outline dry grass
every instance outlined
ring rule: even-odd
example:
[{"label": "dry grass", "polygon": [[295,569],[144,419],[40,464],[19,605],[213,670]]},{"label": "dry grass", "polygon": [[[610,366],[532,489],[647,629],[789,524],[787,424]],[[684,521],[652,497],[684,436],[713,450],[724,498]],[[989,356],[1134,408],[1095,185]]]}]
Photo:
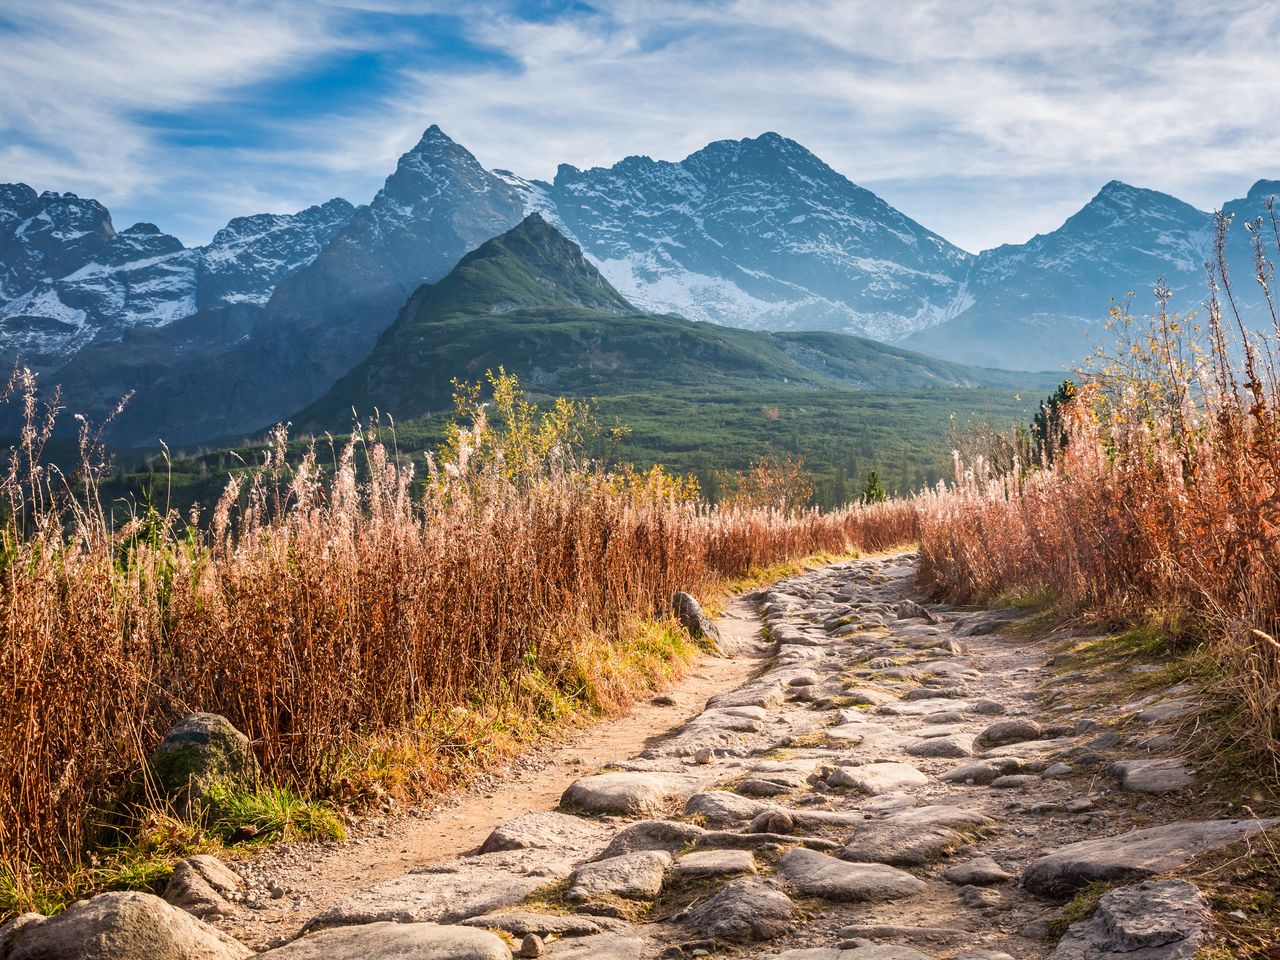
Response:
[{"label": "dry grass", "polygon": [[206,524],[149,512],[117,527],[98,505],[93,437],[82,437],[86,466],[74,480],[41,463],[51,421],[37,410],[32,380],[19,377],[18,395],[28,406],[28,428],[0,484],[0,868],[11,906],[34,902],[39,886],[81,862],[168,725],[193,710],[220,712],[249,735],[269,782],[308,796],[350,801],[434,789],[571,715],[614,710],[677,671],[696,651],[666,614],[674,590],[700,591],[803,556],[884,547],[914,538],[914,511],[909,505],[878,505],[829,513],[757,507],[715,509],[697,501],[689,484],[663,472],[609,474],[574,454],[590,424],[589,409],[566,401],[543,413],[525,405],[513,380],[496,376],[488,404],[462,390],[459,425],[438,458],[418,478],[376,430],[357,437],[325,472],[314,455],[291,467],[284,459],[284,436],[249,481],[230,487]]},{"label": "dry grass", "polygon": [[[1273,331],[1264,337],[1248,331],[1238,315],[1225,255],[1226,221],[1220,223],[1217,264],[1210,269],[1212,293],[1205,330],[1170,312],[1161,290],[1157,315],[1140,322],[1118,309],[1112,317],[1119,345],[1113,356],[1099,356],[1082,371],[1080,388],[1051,431],[1053,456],[996,469],[980,456],[959,465],[956,487],[920,498],[921,576],[933,592],[963,601],[985,601],[1009,594],[1055,598],[1061,610],[1118,626],[1157,624],[1163,635],[1209,648],[1249,719],[1233,731],[1257,754],[1270,758],[1273,779],[1280,754],[1280,527],[1280,381],[1274,359],[1280,350],[1280,321],[1272,310]],[[1275,216],[1252,224],[1258,280],[1270,305],[1274,272],[1267,244],[1280,244]],[[1058,449],[1058,426],[1067,445]]]}]

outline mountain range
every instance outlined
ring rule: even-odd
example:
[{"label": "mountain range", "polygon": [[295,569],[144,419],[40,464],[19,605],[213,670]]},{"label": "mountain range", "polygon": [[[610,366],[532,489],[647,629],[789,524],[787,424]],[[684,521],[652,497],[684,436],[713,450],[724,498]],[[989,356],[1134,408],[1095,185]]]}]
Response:
[{"label": "mountain range", "polygon": [[476,380],[501,365],[538,394],[607,397],[628,394],[703,396],[765,386],[791,395],[816,390],[920,389],[989,386],[1024,387],[1036,380],[1029,374],[974,368],[918,354],[871,340],[838,333],[748,331],[677,316],[642,312],[621,295],[572,242],[535,211],[510,230],[467,254],[445,278],[416,291],[370,353],[316,402],[294,416],[294,423],[310,431],[349,429],[353,410],[390,412],[398,419],[423,417],[450,408],[454,377]]},{"label": "mountain range", "polygon": [[[1166,279],[1184,310],[1196,307],[1204,294],[1203,263],[1212,251],[1212,216],[1167,195],[1112,182],[1060,228],[1024,243],[968,254],[841,175],[796,142],[771,133],[747,140],[715,142],[676,164],[632,156],[609,168],[561,167],[550,183],[486,168],[434,125],[401,159],[379,194],[358,209],[340,199],[293,214],[236,218],[205,247],[187,248],[149,223],[116,232],[103,205],[68,194],[38,193],[23,184],[0,185],[0,358],[25,361],[62,387],[67,407],[99,415],[130,390],[136,394],[112,430],[122,444],[193,443],[248,434],[314,403],[370,355],[420,285],[440,281],[468,253],[535,213],[576,245],[632,312],[678,314],[689,320],[774,332],[826,331],[869,337],[965,363],[1029,370],[1061,367],[1087,352],[1086,334],[1101,332],[1111,299]],[[1246,196],[1223,206],[1244,216],[1256,216],[1280,184],[1261,180]]]}]

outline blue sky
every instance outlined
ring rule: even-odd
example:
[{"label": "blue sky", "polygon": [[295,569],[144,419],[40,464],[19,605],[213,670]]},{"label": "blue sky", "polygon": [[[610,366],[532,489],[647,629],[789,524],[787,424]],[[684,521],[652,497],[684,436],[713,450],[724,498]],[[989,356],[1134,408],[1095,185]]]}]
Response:
[{"label": "blue sky", "polygon": [[1280,177],[1280,4],[1228,0],[978,2],[885,0],[636,0],[614,3],[393,0],[93,0],[7,0],[0,10],[0,179],[99,198],[111,208],[118,229],[145,218],[191,243],[204,242],[233,215],[295,209],[336,196],[366,203],[403,153],[433,121],[491,166],[538,178],[553,176],[557,162],[604,166],[633,153],[678,160],[711,140],[777,131],[804,144],[838,170],[971,251],[1053,229],[1112,178],[1167,191],[1208,210],[1244,192],[1255,179]]}]

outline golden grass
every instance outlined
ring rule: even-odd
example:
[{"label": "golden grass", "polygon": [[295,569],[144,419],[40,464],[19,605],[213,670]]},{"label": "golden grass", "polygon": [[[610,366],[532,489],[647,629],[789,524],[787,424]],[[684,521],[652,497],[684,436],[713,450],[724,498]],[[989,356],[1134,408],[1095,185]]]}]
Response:
[{"label": "golden grass", "polygon": [[28,412],[26,432],[0,482],[0,814],[0,868],[18,906],[85,859],[164,730],[194,710],[222,713],[251,738],[268,785],[343,804],[416,796],[451,784],[569,721],[622,709],[637,696],[676,677],[699,650],[669,617],[671,594],[679,589],[709,596],[744,578],[758,579],[800,558],[879,548],[914,538],[914,509],[887,503],[826,513],[761,506],[715,508],[695,500],[691,484],[660,472],[610,474],[574,453],[590,422],[586,408],[564,400],[543,414],[523,401],[512,378],[494,377],[491,402],[461,390],[460,421],[438,458],[428,458],[422,478],[376,430],[357,435],[323,472],[314,453],[297,464],[286,463],[283,432],[247,483],[232,484],[205,524],[149,511],[117,527],[98,502],[92,437],[82,437],[86,467],[71,481],[41,462],[52,419],[40,417],[29,375],[16,384]]}]

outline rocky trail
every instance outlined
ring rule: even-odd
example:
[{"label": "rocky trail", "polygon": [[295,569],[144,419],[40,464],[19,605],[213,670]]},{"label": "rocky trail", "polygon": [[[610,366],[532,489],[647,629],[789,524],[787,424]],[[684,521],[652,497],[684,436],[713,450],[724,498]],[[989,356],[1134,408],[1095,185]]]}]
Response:
[{"label": "rocky trail", "polygon": [[[926,602],[914,592],[914,554],[839,563],[792,577],[742,601],[723,638],[729,657],[665,709],[677,712],[718,684],[702,710],[662,739],[591,737],[566,749],[577,762],[547,760],[463,802],[465,831],[440,818],[303,864],[297,855],[231,865],[196,857],[180,866],[167,896],[190,914],[143,894],[102,894],[51,920],[22,919],[0,930],[0,960],[62,957],[244,958],[261,946],[271,960],[420,958],[606,960],[724,956],[797,960],[1191,959],[1214,935],[1208,899],[1178,871],[1215,851],[1265,848],[1278,821],[1258,818],[1214,787],[1184,756],[1187,723],[1201,707],[1199,688],[1169,680],[1163,663],[1099,663],[1079,653],[1083,639],[1066,631],[1035,637],[1016,632],[1017,611],[963,609]],[[170,946],[147,953],[56,952],[80,928],[99,937],[162,907]]]}]

